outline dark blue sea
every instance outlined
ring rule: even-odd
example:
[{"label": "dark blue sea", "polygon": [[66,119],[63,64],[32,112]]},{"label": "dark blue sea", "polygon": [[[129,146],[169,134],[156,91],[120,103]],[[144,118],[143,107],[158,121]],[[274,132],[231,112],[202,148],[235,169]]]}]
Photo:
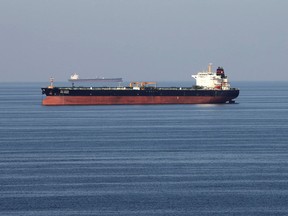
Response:
[{"label": "dark blue sea", "polygon": [[78,106],[46,107],[41,105],[42,96],[40,87],[45,87],[47,83],[0,83],[0,216],[44,216],[51,215],[68,216],[100,215],[107,216],[144,216],[231,215],[288,215],[288,82],[234,82],[233,86],[240,88],[241,92],[236,104],[212,105],[152,105]]}]

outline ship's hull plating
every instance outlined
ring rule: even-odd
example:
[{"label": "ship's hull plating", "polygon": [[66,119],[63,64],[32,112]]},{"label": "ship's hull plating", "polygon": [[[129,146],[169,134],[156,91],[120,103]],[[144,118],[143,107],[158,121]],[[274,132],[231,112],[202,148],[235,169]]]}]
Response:
[{"label": "ship's hull plating", "polygon": [[180,97],[170,96],[141,96],[137,97],[133,96],[47,96],[42,102],[43,105],[114,105],[129,104],[133,104],[137,105],[138,104],[199,104],[222,103],[226,103],[234,98],[221,97],[201,96],[184,96]]},{"label": "ship's hull plating", "polygon": [[216,91],[195,90],[194,95],[186,95],[178,94],[170,96],[171,95],[154,95],[150,96],[144,95],[118,95],[114,96],[110,95],[75,95],[48,95],[43,99],[42,104],[54,106],[59,105],[123,105],[128,104],[130,105],[145,104],[202,104],[225,103],[231,101],[236,98],[239,94],[239,90],[220,91],[216,90]]}]

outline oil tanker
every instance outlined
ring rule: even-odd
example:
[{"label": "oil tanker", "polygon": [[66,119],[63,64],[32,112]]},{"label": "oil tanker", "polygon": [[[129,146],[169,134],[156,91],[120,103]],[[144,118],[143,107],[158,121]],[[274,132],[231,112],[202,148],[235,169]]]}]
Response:
[{"label": "oil tanker", "polygon": [[195,75],[191,75],[196,81],[196,85],[189,87],[158,87],[156,82],[131,82],[129,86],[107,87],[79,87],[75,86],[75,83],[80,82],[122,82],[122,78],[112,78],[80,79],[77,74],[72,75],[69,81],[73,83],[71,87],[57,87],[53,85],[54,79],[50,79],[50,84],[48,87],[42,88],[42,94],[45,95],[42,101],[42,105],[52,106],[67,105],[114,105],[161,104],[207,104],[230,103],[235,103],[234,99],[238,97],[239,93],[239,89],[231,87],[222,67],[218,67],[214,73],[212,70],[212,66],[210,63],[206,71],[199,72]]}]

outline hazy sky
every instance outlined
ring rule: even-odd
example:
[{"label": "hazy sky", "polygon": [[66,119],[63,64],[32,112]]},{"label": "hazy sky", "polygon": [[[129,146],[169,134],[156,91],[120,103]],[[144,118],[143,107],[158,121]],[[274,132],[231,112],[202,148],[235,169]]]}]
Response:
[{"label": "hazy sky", "polygon": [[214,67],[223,66],[231,82],[241,80],[288,80],[288,0],[283,0],[0,0],[0,82],[29,81],[47,81],[51,75],[58,81],[66,81],[72,73],[77,72],[82,78],[103,77],[121,77],[126,81],[187,81],[192,80],[191,75],[202,69],[206,69],[207,64],[212,62]]}]

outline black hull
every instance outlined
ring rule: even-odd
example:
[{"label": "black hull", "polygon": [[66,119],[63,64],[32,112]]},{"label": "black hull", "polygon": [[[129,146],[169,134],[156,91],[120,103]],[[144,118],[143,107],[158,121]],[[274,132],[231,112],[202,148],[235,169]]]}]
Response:
[{"label": "black hull", "polygon": [[232,102],[239,94],[239,89],[223,90],[197,90],[190,88],[181,89],[179,88],[164,88],[136,90],[129,88],[128,89],[124,88],[117,89],[105,88],[58,88],[42,88],[42,93],[47,95],[42,102],[43,105],[53,106],[62,105],[108,105],[125,104],[129,105],[136,104],[207,104]]},{"label": "black hull", "polygon": [[147,89],[140,90],[126,89],[120,88],[122,89],[100,88],[91,88],[93,89],[85,88],[59,88],[55,87],[53,88],[42,88],[42,93],[48,96],[213,96],[230,97],[234,97],[234,98],[238,97],[239,93],[239,89],[223,90],[198,90],[186,88],[187,89],[171,89],[167,88]]}]

